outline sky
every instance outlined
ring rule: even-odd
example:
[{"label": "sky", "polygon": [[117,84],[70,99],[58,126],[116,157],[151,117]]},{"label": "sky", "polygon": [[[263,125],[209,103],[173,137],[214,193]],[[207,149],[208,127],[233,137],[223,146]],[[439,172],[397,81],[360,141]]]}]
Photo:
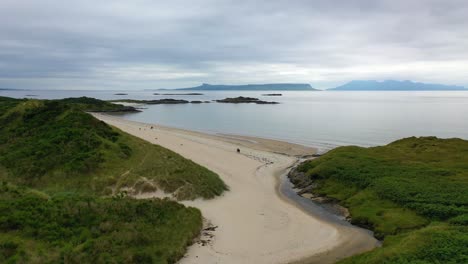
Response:
[{"label": "sky", "polygon": [[74,1],[52,0],[0,0],[0,88],[48,89],[138,89],[177,88],[196,86],[202,83],[222,84],[275,83],[308,83],[318,89],[331,88],[352,80],[389,79],[460,85],[468,87],[468,0],[462,0],[323,0],[249,0],[193,0],[187,1],[129,0],[86,0]]}]

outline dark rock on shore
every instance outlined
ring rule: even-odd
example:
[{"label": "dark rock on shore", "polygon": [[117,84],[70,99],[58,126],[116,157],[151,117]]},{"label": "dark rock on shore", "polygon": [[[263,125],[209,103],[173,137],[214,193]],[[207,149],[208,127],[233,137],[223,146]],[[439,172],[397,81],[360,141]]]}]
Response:
[{"label": "dark rock on shore", "polygon": [[288,177],[295,187],[296,188],[302,189],[302,191],[301,192],[306,189],[310,189],[310,188],[313,184],[313,180],[303,172],[298,171],[296,168],[292,168],[288,174]]},{"label": "dark rock on shore", "polygon": [[265,104],[280,104],[277,102],[273,102],[263,101],[257,98],[248,97],[238,96],[240,97],[231,98],[227,98],[220,100],[215,100],[216,102],[221,103],[246,103]]},{"label": "dark rock on shore", "polygon": [[314,188],[317,188],[317,183],[313,181],[311,177],[307,175],[303,172],[298,171],[296,166],[288,173],[288,177],[294,187],[298,189],[297,194],[305,198],[311,199],[313,201],[322,205],[325,209],[333,214],[338,215],[342,217],[348,221],[351,221],[350,214],[347,208],[340,205],[336,199],[329,197],[318,195],[314,193]]}]

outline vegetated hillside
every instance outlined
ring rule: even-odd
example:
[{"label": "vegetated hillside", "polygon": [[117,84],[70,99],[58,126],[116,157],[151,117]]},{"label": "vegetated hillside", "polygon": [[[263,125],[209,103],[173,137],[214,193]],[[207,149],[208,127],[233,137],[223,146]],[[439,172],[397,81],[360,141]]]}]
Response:
[{"label": "vegetated hillside", "polygon": [[137,200],[123,197],[101,198],[73,193],[62,193],[49,196],[40,192],[3,183],[0,188],[0,263],[173,263],[183,256],[186,247],[199,232],[202,226],[202,219],[199,210],[187,207],[172,201],[155,199],[149,200]]},{"label": "vegetated hillside", "polygon": [[134,192],[153,191],[159,188],[167,192],[175,192],[179,199],[211,198],[222,193],[227,188],[216,174],[190,161],[171,151],[131,136],[111,127],[81,110],[85,108],[97,108],[98,104],[84,107],[82,103],[77,106],[66,99],[57,101],[25,100],[21,101],[13,100],[16,104],[10,103],[11,107],[0,116],[0,165],[6,168],[9,174],[8,180],[13,183],[53,191],[77,189],[98,194],[113,194],[124,188]]},{"label": "vegetated hillside", "polygon": [[11,98],[5,97],[0,96],[0,115],[1,115],[21,102],[25,101],[24,100]]},{"label": "vegetated hillside", "polygon": [[59,100],[44,100],[22,99],[18,99],[0,96],[0,116],[13,107],[18,104],[23,102],[30,101],[39,101],[58,102],[66,104],[70,107],[81,110],[91,112],[140,112],[136,108],[129,106],[124,106],[120,104],[108,102],[93,98],[87,97],[67,98]]},{"label": "vegetated hillside", "polygon": [[135,108],[131,106],[123,106],[123,105],[105,101],[93,98],[87,97],[80,97],[76,98],[67,98],[59,100],[61,103],[65,103],[78,109],[90,112],[141,112]]},{"label": "vegetated hillside", "polygon": [[123,190],[133,193],[162,189],[168,192],[174,192],[179,199],[210,198],[222,193],[227,188],[216,174],[162,147],[153,145],[111,127],[82,111],[110,106],[97,101],[80,99],[54,100],[33,100],[0,98],[0,263],[173,263],[183,256],[186,247],[202,229],[202,217],[198,209],[186,207],[173,201],[157,199],[139,200],[128,197]]},{"label": "vegetated hillside", "polygon": [[306,176],[312,178],[317,187],[313,188],[314,193],[334,198],[350,209],[353,223],[368,227],[375,230],[376,236],[384,239],[383,247],[364,254],[346,259],[344,263],[468,263],[468,142],[460,139],[440,139],[433,137],[417,138],[413,137],[394,142],[386,146],[370,148],[350,147],[340,147],[319,158],[302,164],[297,170],[304,172]]}]

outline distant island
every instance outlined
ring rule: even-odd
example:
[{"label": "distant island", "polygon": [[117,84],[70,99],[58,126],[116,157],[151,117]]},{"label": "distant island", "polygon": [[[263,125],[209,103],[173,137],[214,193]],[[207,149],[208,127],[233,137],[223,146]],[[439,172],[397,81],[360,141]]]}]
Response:
[{"label": "distant island", "polygon": [[205,103],[210,103],[210,101],[201,101],[197,100],[195,101],[191,101],[179,99],[173,99],[169,98],[169,99],[146,100],[123,99],[117,100],[110,100],[107,102],[116,103],[123,103],[142,104],[149,104],[153,105],[158,104],[185,104],[192,103],[196,104]]},{"label": "distant island", "polygon": [[247,97],[239,96],[240,97],[231,98],[227,98],[220,100],[215,100],[216,102],[221,103],[236,103],[234,104],[241,103],[246,103],[265,104],[279,104],[279,102],[272,102],[259,100],[258,98]]},{"label": "distant island", "polygon": [[341,86],[334,88],[328,89],[328,91],[462,91],[467,89],[461,86],[434,84],[423,83],[408,81],[404,81],[388,80],[384,81],[368,80],[354,80]]},{"label": "distant island", "polygon": [[203,95],[202,93],[161,93],[163,94],[159,93],[153,93],[153,95],[190,95],[194,96]]},{"label": "distant island", "polygon": [[15,90],[22,90],[24,89],[19,89],[5,88],[0,88],[0,90],[8,91]]},{"label": "distant island", "polygon": [[282,91],[314,91],[318,90],[310,86],[310,84],[292,83],[284,83],[262,84],[258,84],[236,85],[213,85],[205,83],[199,86],[187,88],[180,88],[175,90],[199,90],[197,91],[204,90],[232,90],[255,91],[271,91],[275,90]]}]

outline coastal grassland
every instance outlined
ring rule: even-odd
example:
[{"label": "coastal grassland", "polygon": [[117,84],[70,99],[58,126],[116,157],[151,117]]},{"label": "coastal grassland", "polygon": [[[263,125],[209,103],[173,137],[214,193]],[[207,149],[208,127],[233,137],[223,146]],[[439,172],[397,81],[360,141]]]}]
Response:
[{"label": "coastal grassland", "polygon": [[353,223],[373,229],[377,238],[384,239],[383,247],[364,254],[347,259],[342,263],[468,263],[468,142],[460,139],[440,139],[433,137],[413,137],[396,141],[386,146],[369,148],[353,147],[340,147],[317,159],[303,163],[297,168],[318,185],[312,192],[333,198],[350,209]]},{"label": "coastal grassland", "polygon": [[62,103],[67,104],[77,109],[90,112],[138,112],[140,111],[131,106],[126,106],[116,103],[109,102],[93,98],[87,97],[79,97],[77,98],[67,98],[59,100]]},{"label": "coastal grassland", "polygon": [[25,100],[11,106],[0,118],[0,163],[9,173],[7,180],[13,183],[36,188],[49,192],[72,190],[97,194],[114,194],[124,189],[136,193],[143,191],[153,191],[160,188],[166,192],[174,192],[178,199],[212,198],[220,194],[227,188],[216,174],[171,151],[129,135],[109,126],[83,111],[87,109],[95,109],[100,107],[102,100],[94,106],[95,99],[86,99],[86,105],[80,98],[79,103],[70,103],[71,99],[46,101],[36,100]]},{"label": "coastal grassland", "polygon": [[173,201],[156,199],[146,200],[137,200],[125,197],[101,198],[72,192],[50,195],[37,191],[4,183],[0,187],[0,263],[173,263],[183,256],[186,247],[199,232],[202,226],[201,214],[198,209],[186,207]]},{"label": "coastal grassland", "polygon": [[[20,99],[5,97],[0,96],[0,115],[6,112],[21,103],[29,102],[23,105],[26,106],[33,104],[36,104],[40,102],[58,102],[80,110],[91,112],[123,112],[133,110],[137,111],[133,107],[125,106],[118,104],[100,100],[98,99],[87,97],[68,98],[57,100],[48,100],[26,99]],[[17,111],[20,109],[14,109]]]},{"label": "coastal grassland", "polygon": [[14,107],[21,102],[24,101],[24,100],[5,97],[0,96],[0,114],[4,113],[10,109]]},{"label": "coastal grassland", "polygon": [[200,211],[166,199],[154,199],[138,200],[131,198],[126,194],[153,191],[159,188],[167,192],[174,192],[177,199],[213,198],[228,188],[216,174],[171,151],[127,134],[96,119],[85,111],[114,111],[116,106],[110,103],[88,98],[76,98],[60,100],[31,100],[0,97],[0,263],[173,263],[183,256],[187,246],[202,228],[202,217]]},{"label": "coastal grassland", "polygon": [[385,240],[384,247],[340,261],[341,264],[374,263],[450,263],[456,264],[468,262],[467,248],[468,242],[468,228],[465,226],[456,226],[445,223],[432,223],[426,227],[410,232],[389,236]]}]

